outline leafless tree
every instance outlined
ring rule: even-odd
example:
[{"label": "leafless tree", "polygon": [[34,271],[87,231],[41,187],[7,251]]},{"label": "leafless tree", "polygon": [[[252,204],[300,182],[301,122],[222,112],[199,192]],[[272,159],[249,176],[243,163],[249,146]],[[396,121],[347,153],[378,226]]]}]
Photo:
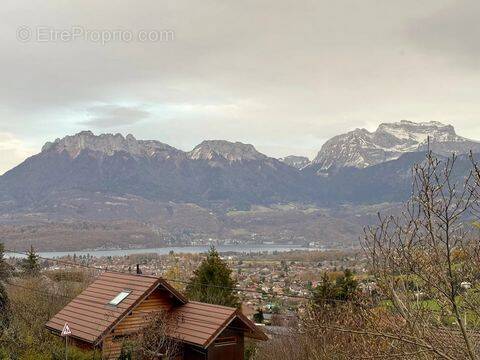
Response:
[{"label": "leafless tree", "polygon": [[302,319],[297,327],[292,328],[285,334],[277,334],[269,344],[260,345],[256,359],[415,359],[475,359],[479,358],[480,330],[480,243],[475,225],[479,212],[480,168],[471,156],[472,167],[454,156],[442,161],[429,151],[425,160],[413,168],[413,184],[411,197],[400,214],[379,217],[378,225],[365,228],[365,237],[362,243],[370,262],[370,271],[376,286],[377,296],[357,299],[332,306],[312,307]]},{"label": "leafless tree", "polygon": [[372,308],[371,303],[357,302],[346,302],[335,306],[323,306],[316,309],[311,308],[309,312],[303,317],[298,325],[273,335],[272,339],[264,344],[260,344],[255,359],[262,360],[272,360],[281,358],[296,360],[311,359],[315,360],[346,359],[395,359],[399,358],[412,359],[419,355],[428,353],[429,349],[416,345],[418,341],[414,338],[401,336],[404,324],[398,321],[398,317],[382,307]]},{"label": "leafless tree", "polygon": [[457,171],[457,159],[455,155],[442,162],[429,151],[426,160],[413,168],[413,190],[411,198],[400,216],[379,217],[379,225],[366,229],[364,247],[371,261],[371,269],[384,299],[405,326],[396,335],[406,339],[416,339],[415,347],[425,349],[436,358],[453,359],[477,359],[479,337],[476,332],[467,330],[467,318],[475,322],[480,319],[479,312],[480,299],[476,294],[480,278],[480,244],[473,227],[475,202],[478,191],[478,173],[476,163],[466,176],[460,176],[461,171]]},{"label": "leafless tree", "polygon": [[147,323],[142,329],[138,335],[135,348],[136,358],[146,360],[163,359],[168,360],[175,359],[179,353],[180,349],[178,342],[172,338],[177,326],[177,318],[173,315],[162,311],[154,312],[148,315]]}]

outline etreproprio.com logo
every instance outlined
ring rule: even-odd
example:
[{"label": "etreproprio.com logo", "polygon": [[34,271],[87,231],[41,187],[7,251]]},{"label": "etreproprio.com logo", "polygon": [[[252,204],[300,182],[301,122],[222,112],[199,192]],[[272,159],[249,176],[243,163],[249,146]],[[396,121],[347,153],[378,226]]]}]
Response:
[{"label": "etreproprio.com logo", "polygon": [[145,43],[150,42],[154,43],[159,42],[167,42],[175,40],[175,31],[167,29],[160,30],[152,29],[133,30],[119,29],[90,29],[80,26],[73,26],[68,29],[62,29],[46,26],[41,26],[31,27],[23,25],[17,28],[16,36],[18,41],[26,43],[29,42],[61,42],[84,41],[105,45],[111,42],[122,42],[126,43],[135,42],[141,42]]}]

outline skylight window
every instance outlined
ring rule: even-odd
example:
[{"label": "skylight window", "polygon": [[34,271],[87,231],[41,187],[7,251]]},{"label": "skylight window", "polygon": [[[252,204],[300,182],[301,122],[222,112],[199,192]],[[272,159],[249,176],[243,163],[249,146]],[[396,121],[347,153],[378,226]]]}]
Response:
[{"label": "skylight window", "polygon": [[117,306],[119,304],[131,293],[131,290],[123,290],[109,302],[109,305]]}]

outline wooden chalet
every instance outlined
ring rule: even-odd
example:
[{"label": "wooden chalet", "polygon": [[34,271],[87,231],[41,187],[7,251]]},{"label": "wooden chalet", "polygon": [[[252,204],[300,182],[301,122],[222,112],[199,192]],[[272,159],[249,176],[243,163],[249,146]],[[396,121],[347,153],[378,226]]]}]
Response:
[{"label": "wooden chalet", "polygon": [[47,322],[46,327],[55,334],[60,335],[65,324],[68,323],[70,329],[69,342],[81,349],[100,350],[104,359],[117,359],[121,351],[124,341],[144,328],[153,312],[164,311],[171,318],[177,319],[168,336],[180,343],[179,359],[195,360],[200,359],[227,359],[232,360],[243,359],[244,349],[244,336],[260,340],[267,340],[266,335],[238,309],[222,306],[190,301],[163,279],[151,276],[105,272],[98,277],[95,281],[51,319]]}]

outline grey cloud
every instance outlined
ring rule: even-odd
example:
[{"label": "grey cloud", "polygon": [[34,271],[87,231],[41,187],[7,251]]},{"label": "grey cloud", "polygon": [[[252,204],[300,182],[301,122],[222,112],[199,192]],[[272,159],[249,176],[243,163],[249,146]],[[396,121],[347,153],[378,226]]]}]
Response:
[{"label": "grey cloud", "polygon": [[461,0],[452,2],[438,11],[416,20],[412,22],[409,31],[413,43],[425,50],[444,57],[457,60],[475,67],[479,67],[480,53],[480,22],[478,17],[480,13],[480,3],[476,0]]},{"label": "grey cloud", "polygon": [[105,106],[98,106],[90,108],[87,111],[90,119],[80,123],[84,125],[97,128],[109,128],[119,126],[131,125],[146,119],[150,116],[150,113],[139,108],[120,106],[107,105]]},{"label": "grey cloud", "polygon": [[[244,141],[271,152],[272,156],[285,156],[287,151],[298,149],[299,154],[313,155],[329,137],[348,130],[406,118],[412,120],[435,120],[449,122],[473,137],[480,137],[478,122],[480,115],[478,86],[480,75],[476,68],[458,68],[439,62],[436,55],[426,47],[438,30],[437,21],[454,0],[415,0],[393,1],[363,0],[316,1],[302,0],[231,1],[207,0],[201,2],[144,0],[140,4],[135,0],[73,1],[61,6],[58,1],[46,1],[36,5],[27,0],[4,0],[0,12],[0,73],[4,86],[0,87],[0,131],[11,133],[40,147],[45,141],[84,129],[85,125],[117,131],[134,134],[139,138],[155,138],[188,150],[204,139],[213,137]],[[92,29],[171,29],[175,31],[175,41],[161,43],[117,42],[103,45],[82,41],[50,43],[22,43],[16,40],[16,31],[19,25],[52,27],[63,29],[78,25]],[[85,120],[85,110],[98,103],[121,107],[125,104],[134,104],[130,113],[124,109],[114,116],[110,110],[92,112],[91,117]],[[146,110],[136,104],[146,104],[150,116],[140,112]],[[476,33],[472,33],[467,43],[477,41]],[[447,48],[443,51],[451,53],[458,50]]]}]

